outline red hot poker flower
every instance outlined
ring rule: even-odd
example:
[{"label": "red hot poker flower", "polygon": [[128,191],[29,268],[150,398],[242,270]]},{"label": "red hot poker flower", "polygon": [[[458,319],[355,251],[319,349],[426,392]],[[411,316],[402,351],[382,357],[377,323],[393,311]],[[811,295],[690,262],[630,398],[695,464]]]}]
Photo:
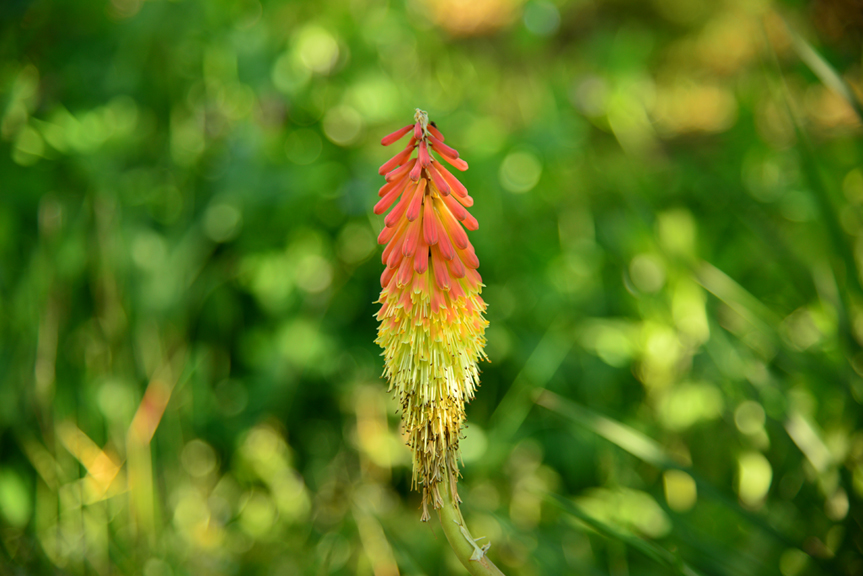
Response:
[{"label": "red hot poker flower", "polygon": [[402,408],[404,430],[413,453],[413,487],[423,486],[423,520],[429,520],[428,503],[437,509],[442,503],[439,484],[445,482],[454,490],[458,473],[458,446],[465,418],[464,405],[472,399],[479,382],[478,360],[485,359],[486,304],[481,297],[482,281],[477,269],[479,262],[465,230],[477,230],[478,224],[466,209],[474,204],[463,184],[433,156],[432,152],[460,171],[469,168],[457,151],[444,143],[444,137],[424,111],[416,110],[415,122],[381,139],[385,147],[412,133],[408,146],[379,168],[389,182],[381,188],[374,212],[380,215],[391,208],[377,242],[386,244],[381,261],[387,266],[381,277],[378,343],[384,350],[386,377]]}]

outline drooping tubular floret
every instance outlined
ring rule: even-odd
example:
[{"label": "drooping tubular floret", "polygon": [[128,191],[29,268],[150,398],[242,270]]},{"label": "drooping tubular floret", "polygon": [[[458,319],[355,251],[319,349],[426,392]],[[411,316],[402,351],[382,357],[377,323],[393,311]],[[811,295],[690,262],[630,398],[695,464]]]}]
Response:
[{"label": "drooping tubular floret", "polygon": [[465,187],[432,153],[460,172],[469,168],[457,151],[444,143],[444,137],[424,111],[416,110],[415,122],[381,139],[386,147],[411,133],[408,145],[379,168],[387,182],[380,190],[374,212],[380,215],[390,210],[377,242],[386,245],[381,258],[386,267],[381,277],[378,343],[384,350],[385,376],[402,407],[402,422],[413,456],[413,487],[423,486],[423,520],[429,520],[428,503],[437,509],[442,503],[438,487],[446,473],[454,490],[458,473],[458,445],[465,418],[465,404],[471,400],[479,383],[478,361],[485,358],[486,305],[481,297],[482,280],[477,270],[480,263],[464,229],[477,230],[479,224],[466,210],[474,204]]}]

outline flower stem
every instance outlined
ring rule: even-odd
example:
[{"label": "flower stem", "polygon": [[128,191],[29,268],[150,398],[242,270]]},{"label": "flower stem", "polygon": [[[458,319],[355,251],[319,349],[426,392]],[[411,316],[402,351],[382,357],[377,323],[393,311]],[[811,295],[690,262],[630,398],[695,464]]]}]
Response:
[{"label": "flower stem", "polygon": [[441,525],[448,541],[459,559],[472,576],[504,576],[502,572],[491,562],[485,553],[488,548],[488,543],[483,547],[478,544],[467,529],[463,517],[459,508],[455,482],[450,477],[450,473],[443,473],[443,479],[439,485],[442,503],[437,510]]}]

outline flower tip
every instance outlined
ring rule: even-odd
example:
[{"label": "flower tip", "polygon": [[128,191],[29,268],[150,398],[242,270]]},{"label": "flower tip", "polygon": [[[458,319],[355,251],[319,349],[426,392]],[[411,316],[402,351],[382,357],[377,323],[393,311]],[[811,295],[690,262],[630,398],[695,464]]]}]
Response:
[{"label": "flower tip", "polygon": [[411,180],[415,181],[415,182],[419,180],[421,172],[423,166],[421,162],[416,162],[411,170],[409,175]]},{"label": "flower tip", "polygon": [[446,141],[443,135],[432,122],[428,126],[428,128],[429,132],[436,138],[442,142]]},{"label": "flower tip", "polygon": [[381,143],[384,146],[388,146],[392,144],[400,139],[410,131],[415,126],[411,125],[408,125],[382,138]]},{"label": "flower tip", "polygon": [[384,271],[381,276],[381,287],[386,288],[396,271],[397,270],[386,267]]},{"label": "flower tip", "polygon": [[419,146],[419,151],[418,155],[420,163],[425,167],[429,167],[431,163],[430,155],[429,154],[427,145],[425,140],[422,140]]},{"label": "flower tip", "polygon": [[428,166],[427,170],[435,186],[440,192],[444,197],[450,193],[450,187],[443,176],[436,170],[434,166]]},{"label": "flower tip", "polygon": [[439,246],[432,249],[432,264],[435,280],[438,288],[442,290],[449,290],[451,280],[445,259],[441,253]]},{"label": "flower tip", "polygon": [[478,230],[478,222],[475,217],[468,213],[466,217],[463,221],[464,226],[469,230],[474,231]]},{"label": "flower tip", "polygon": [[418,218],[420,214],[422,206],[422,201],[427,182],[425,178],[422,178],[419,182],[414,192],[406,213],[407,220],[413,222]]},{"label": "flower tip", "polygon": [[400,179],[405,173],[412,169],[416,162],[416,159],[411,159],[406,162],[397,168],[389,172],[385,176],[386,182],[393,182]]},{"label": "flower tip", "polygon": [[437,217],[435,216],[431,201],[426,201],[424,204],[423,222],[423,236],[426,244],[430,246],[437,244],[438,240],[438,229],[436,223]]},{"label": "flower tip", "polygon": [[414,257],[414,269],[416,273],[422,275],[427,271],[428,267],[428,246],[422,245],[420,250],[419,248]]},{"label": "flower tip", "polygon": [[407,231],[402,249],[403,256],[409,259],[412,259],[416,252],[419,246],[421,233],[421,226],[419,222],[412,222],[408,227],[408,231]]},{"label": "flower tip", "polygon": [[[449,270],[451,276],[458,279],[465,277],[466,273],[466,268],[457,256],[447,263]],[[453,288],[460,283],[454,281]]]},{"label": "flower tip", "polygon": [[389,160],[379,167],[379,175],[385,175],[391,172],[397,167],[405,164],[410,157],[413,147],[409,146],[398,153]]},{"label": "flower tip", "polygon": [[[398,275],[397,280],[399,288],[405,286],[410,282],[413,272],[411,258],[403,258],[398,269]],[[402,302],[403,306],[409,308],[411,303],[409,291],[405,291],[402,297],[407,300]]]},{"label": "flower tip", "polygon": [[457,159],[459,155],[458,151],[449,146],[445,144],[439,139],[432,135],[429,139],[433,149],[442,155],[445,155]]}]

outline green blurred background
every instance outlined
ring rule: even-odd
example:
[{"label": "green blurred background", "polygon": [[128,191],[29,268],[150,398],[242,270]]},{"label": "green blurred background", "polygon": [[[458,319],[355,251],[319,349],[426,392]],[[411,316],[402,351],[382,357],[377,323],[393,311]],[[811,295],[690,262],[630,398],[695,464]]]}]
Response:
[{"label": "green blurred background", "polygon": [[0,574],[132,575],[463,574],[436,523],[422,524],[395,404],[386,392],[374,317],[382,267],[375,239],[384,219],[373,215],[380,164],[395,152],[378,141],[424,108],[471,166],[462,179],[475,199],[480,229],[470,235],[480,259],[490,324],[482,387],[468,411],[461,495],[473,535],[489,537],[491,558],[508,574],[661,575],[863,575],[863,288],[863,183],[860,111],[862,11],[857,0],[533,0],[285,1],[273,0],[4,0],[0,6]]}]

